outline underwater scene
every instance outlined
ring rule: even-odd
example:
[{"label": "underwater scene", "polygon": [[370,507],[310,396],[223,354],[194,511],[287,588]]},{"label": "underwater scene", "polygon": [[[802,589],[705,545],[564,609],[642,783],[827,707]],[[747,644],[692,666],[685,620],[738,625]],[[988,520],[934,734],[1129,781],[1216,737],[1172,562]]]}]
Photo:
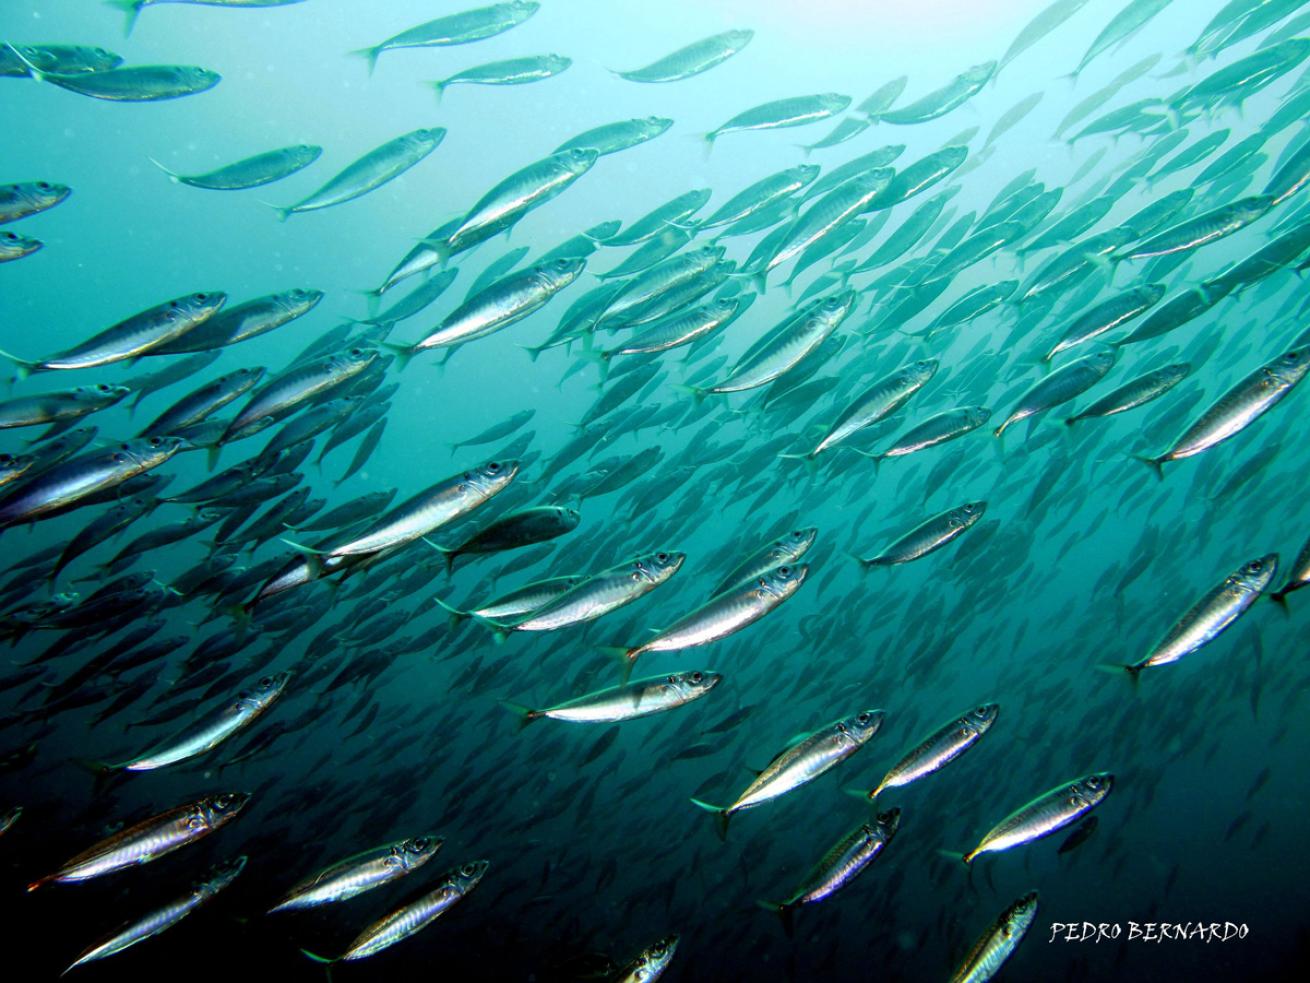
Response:
[{"label": "underwater scene", "polygon": [[1310,4],[1302,0],[507,0],[3,0],[0,24],[0,858],[5,980],[568,981],[1134,981],[1299,979],[1310,956],[1305,760],[1310,744],[1310,512],[1305,507],[1310,401]]}]

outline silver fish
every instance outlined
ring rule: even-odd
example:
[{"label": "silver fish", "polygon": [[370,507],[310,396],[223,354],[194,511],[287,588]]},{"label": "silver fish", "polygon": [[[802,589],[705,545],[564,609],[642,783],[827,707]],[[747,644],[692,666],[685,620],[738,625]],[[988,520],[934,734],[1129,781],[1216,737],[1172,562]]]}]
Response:
[{"label": "silver fish", "polygon": [[1162,477],[1164,463],[1195,456],[1227,440],[1244,430],[1284,398],[1310,372],[1310,347],[1300,347],[1287,352],[1242,379],[1215,402],[1175,441],[1171,449],[1155,458],[1138,458],[1150,466]]},{"label": "silver fish", "polygon": [[885,451],[873,454],[858,450],[857,452],[875,461],[875,465],[880,463],[883,459],[904,456],[962,436],[983,426],[990,418],[991,410],[980,406],[967,406],[944,411],[934,415],[906,431]]},{"label": "silver fish", "polygon": [[729,806],[720,807],[695,799],[690,800],[697,806],[715,814],[720,838],[726,838],[728,823],[736,812],[751,808],[787,793],[815,779],[857,751],[877,733],[884,719],[884,710],[866,710],[832,723],[801,737],[778,754],[767,766]]},{"label": "silver fish", "polygon": [[71,188],[65,185],[43,181],[32,182],[0,186],[0,224],[6,224],[42,212],[59,204],[71,194]]},{"label": "silver fish", "polygon": [[447,87],[453,84],[508,85],[526,84],[547,79],[566,71],[572,64],[572,59],[556,54],[541,56],[532,56],[503,60],[460,71],[444,79],[430,83],[436,91],[439,102]]},{"label": "silver fish", "polygon": [[575,149],[593,149],[601,157],[634,147],[662,135],[673,125],[673,120],[665,117],[651,116],[644,118],[637,118],[594,127],[561,144],[551,153],[556,154]]},{"label": "silver fish", "polygon": [[417,870],[434,857],[444,843],[444,837],[428,834],[403,840],[355,855],[330,866],[298,882],[269,912],[299,910],[347,900],[374,889],[391,883]]},{"label": "silver fish", "polygon": [[1193,653],[1219,636],[1256,602],[1272,582],[1277,573],[1279,554],[1272,553],[1246,563],[1217,586],[1209,591],[1181,616],[1146,656],[1136,662],[1122,666],[1135,680],[1143,668],[1169,664]]},{"label": "silver fish", "polygon": [[644,949],[631,961],[622,968],[614,979],[614,983],[654,983],[668,968],[676,951],[679,939],[675,933],[660,939]]},{"label": "silver fish", "polygon": [[789,532],[783,536],[770,542],[750,555],[727,575],[714,589],[713,595],[717,596],[730,589],[754,580],[772,568],[786,564],[794,564],[811,548],[817,537],[817,528],[807,527]]},{"label": "silver fish", "polygon": [[16,365],[19,380],[38,372],[97,367],[139,357],[153,352],[197,327],[218,312],[227,299],[223,292],[202,292],[171,300],[142,311],[98,333],[86,341],[64,352],[39,361],[29,361],[6,354]]},{"label": "silver fish", "polygon": [[665,582],[679,570],[685,559],[684,552],[660,551],[639,557],[589,577],[554,600],[515,622],[488,622],[501,631],[550,631],[597,619],[640,598]]},{"label": "silver fish", "polygon": [[157,160],[150,158],[151,162],[168,176],[171,182],[209,190],[242,190],[266,185],[285,178],[313,164],[322,155],[322,147],[315,145],[293,145],[255,155],[201,174],[185,175],[172,170]]},{"label": "silver fish", "polygon": [[315,308],[325,295],[322,290],[297,288],[288,291],[268,295],[226,308],[176,339],[152,349],[152,354],[169,354],[212,351],[253,338],[283,326],[307,314]]},{"label": "silver fish", "polygon": [[245,438],[259,432],[310,400],[318,398],[356,377],[377,359],[376,349],[352,348],[346,352],[326,357],[273,379],[254,392],[247,403],[229,425],[222,439],[227,442]]},{"label": "silver fish", "polygon": [[1168,365],[1131,380],[1072,416],[1065,419],[1066,425],[1072,425],[1082,419],[1110,416],[1130,410],[1162,396],[1187,377],[1191,371],[1191,364],[1184,362]]},{"label": "silver fish", "polygon": [[600,690],[548,707],[537,709],[506,702],[502,704],[518,715],[522,725],[547,718],[574,723],[605,723],[631,720],[677,708],[704,696],[722,681],[722,675],[717,672],[695,670],[649,677]]},{"label": "silver fish", "polygon": [[512,1],[452,14],[423,23],[391,37],[377,45],[351,52],[367,59],[371,76],[379,57],[384,51],[400,49],[459,45],[489,38],[509,30],[533,16],[540,8],[540,3],[533,0],[512,0]]},{"label": "silver fish", "polygon": [[699,40],[683,47],[639,69],[613,73],[629,81],[645,83],[664,83],[682,80],[704,72],[722,63],[745,48],[754,37],[753,30],[731,30]]},{"label": "silver fish", "polygon": [[235,818],[251,799],[249,793],[225,792],[204,797],[144,820],[101,841],[67,861],[56,871],[27,885],[29,892],[49,883],[74,883],[151,861],[207,836]]},{"label": "silver fish", "polygon": [[11,46],[35,78],[72,92],[101,100],[121,102],[146,102],[170,100],[204,92],[216,86],[223,78],[217,72],[194,66],[161,65],[120,67],[100,72],[60,74],[42,70]]},{"label": "silver fish", "polygon": [[1106,349],[1077,359],[1057,369],[1026,392],[1015,408],[993,433],[1000,438],[1008,428],[1015,423],[1044,412],[1077,397],[1100,381],[1115,363],[1117,352],[1113,349]]},{"label": "silver fish", "polygon": [[959,507],[953,508],[930,518],[895,541],[881,553],[871,558],[857,558],[864,568],[895,565],[919,559],[943,547],[962,535],[983,517],[987,507],[987,502],[968,502]]},{"label": "silver fish", "polygon": [[281,696],[292,674],[284,671],[261,679],[251,688],[240,693],[218,711],[150,750],[119,764],[106,766],[107,770],[147,771],[165,767],[209,752],[221,743],[252,724]]},{"label": "silver fish", "polygon": [[817,445],[804,455],[778,455],[782,457],[798,457],[812,460],[821,453],[839,444],[861,430],[880,422],[900,408],[935,376],[939,363],[935,358],[913,363],[880,380],[856,397]]},{"label": "silver fish", "polygon": [[879,113],[875,121],[900,125],[911,125],[933,120],[957,108],[982,89],[997,71],[996,61],[988,61],[971,67],[943,87],[899,109]]},{"label": "silver fish", "polygon": [[774,911],[781,917],[785,931],[791,936],[795,911],[801,906],[826,900],[855,880],[883,851],[890,843],[898,830],[901,812],[895,808],[878,814],[872,822],[862,824],[838,840],[808,872],[789,899],[782,901],[762,901],[759,906]]},{"label": "silver fish", "polygon": [[76,387],[70,390],[33,394],[0,402],[0,430],[60,423],[75,420],[115,405],[130,394],[130,388],[118,385],[98,384],[100,385]]},{"label": "silver fish", "polygon": [[443,127],[413,130],[386,142],[349,165],[316,191],[298,203],[286,207],[273,206],[283,222],[291,215],[340,205],[358,198],[393,180],[429,156],[442,142],[447,132]]},{"label": "silver fish", "polygon": [[1113,776],[1108,773],[1097,773],[1059,786],[1039,796],[1012,813],[989,831],[974,849],[963,855],[963,861],[967,866],[980,854],[1008,850],[1050,835],[1075,822],[1102,802],[1113,788]]},{"label": "silver fish", "polygon": [[1136,245],[1125,248],[1110,258],[1115,262],[1168,255],[1197,248],[1237,232],[1258,220],[1274,206],[1274,198],[1266,194],[1248,197],[1210,211],[1172,227]]},{"label": "silver fish", "polygon": [[1038,896],[1036,891],[1027,894],[1008,907],[995,922],[975,943],[951,978],[951,983],[987,983],[999,972],[1002,966],[1020,944],[1036,916]]},{"label": "silver fish", "polygon": [[877,786],[868,793],[868,798],[874,800],[884,789],[904,786],[935,772],[957,758],[981,739],[999,717],[999,704],[983,704],[943,725],[908,752],[886,773]]},{"label": "silver fish", "polygon": [[477,885],[490,866],[486,860],[469,862],[446,874],[436,888],[375,922],[367,928],[353,941],[342,955],[332,960],[301,950],[317,962],[355,961],[369,957],[417,933],[468,895]]},{"label": "silver fish", "polygon": [[147,915],[124,926],[108,938],[83,951],[64,973],[78,966],[116,954],[140,942],[157,935],[176,924],[195,910],[212,899],[232,883],[245,867],[247,860],[246,856],[240,856],[233,861],[223,863],[211,868],[204,878],[193,885],[186,895],[151,912]]},{"label": "silver fish", "polygon": [[715,140],[729,132],[783,128],[803,125],[829,118],[845,110],[850,105],[851,97],[836,93],[819,94],[781,99],[762,104],[738,114],[705,135],[707,151],[713,147]]}]

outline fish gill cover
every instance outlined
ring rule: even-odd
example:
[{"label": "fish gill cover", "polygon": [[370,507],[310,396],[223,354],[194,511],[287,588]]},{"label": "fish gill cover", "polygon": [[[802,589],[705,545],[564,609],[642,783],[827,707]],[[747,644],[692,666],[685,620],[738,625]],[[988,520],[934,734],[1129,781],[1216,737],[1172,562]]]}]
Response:
[{"label": "fish gill cover", "polygon": [[0,14],[0,338],[7,390],[0,399],[0,881],[7,885],[5,978],[212,979],[355,980],[1281,980],[1304,964],[1306,672],[1310,524],[1305,506],[1310,230],[1310,8],[1278,0],[805,3],[476,0],[9,0]]}]

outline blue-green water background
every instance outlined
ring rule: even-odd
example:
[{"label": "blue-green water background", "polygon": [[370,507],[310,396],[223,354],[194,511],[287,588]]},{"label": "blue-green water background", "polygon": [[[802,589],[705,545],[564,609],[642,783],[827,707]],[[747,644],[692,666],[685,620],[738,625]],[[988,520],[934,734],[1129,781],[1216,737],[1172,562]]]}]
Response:
[{"label": "blue-green water background", "polygon": [[[998,310],[923,349],[895,333],[868,331],[864,308],[841,329],[860,338],[822,371],[842,375],[837,390],[806,414],[711,411],[704,424],[628,434],[596,455],[745,442],[671,491],[658,511],[632,515],[620,493],[586,503],[570,563],[593,570],[652,547],[685,549],[685,570],[640,605],[586,628],[495,645],[475,628],[451,636],[428,595],[386,599],[431,645],[392,663],[377,679],[331,693],[328,712],[254,760],[217,773],[220,756],[120,784],[98,797],[71,757],[121,757],[151,733],[73,710],[40,727],[37,763],[5,779],[3,800],[25,804],[24,824],[0,841],[11,958],[49,979],[92,939],[178,890],[210,861],[248,851],[251,866],[227,896],[174,931],[85,973],[320,979],[297,947],[334,951],[445,865],[486,856],[493,870],[460,911],[342,979],[545,979],[574,951],[627,956],[669,930],[684,938],[669,979],[940,979],[1000,909],[1031,887],[1042,893],[1037,925],[1007,971],[1007,979],[1265,979],[1305,959],[1305,611],[1263,605],[1205,653],[1130,687],[1092,667],[1137,658],[1181,609],[1246,559],[1277,549],[1288,564],[1306,535],[1302,392],[1253,429],[1156,483],[1128,452],[1160,451],[1185,421],[1171,417],[1146,448],[1138,430],[1168,405],[1095,423],[1060,456],[1062,435],[995,441],[981,433],[919,461],[850,464],[818,478],[750,452],[775,434],[825,420],[864,384],[923,352],[944,366],[905,419],[969,401],[1004,409],[1039,375],[1028,359],[1061,325],[1006,350],[1012,319]],[[129,313],[192,290],[227,290],[234,301],[300,286],[328,291],[309,318],[223,354],[211,374],[254,363],[276,370],[343,317],[363,315],[358,289],[375,286],[417,239],[464,210],[494,182],[595,124],[656,114],[676,120],[664,137],[610,158],[512,232],[535,255],[598,221],[633,218],[688,188],[712,187],[711,209],[754,179],[795,163],[828,126],[724,136],[708,160],[695,136],[765,99],[828,90],[863,97],[898,74],[910,76],[905,102],[1003,50],[1043,3],[787,4],[554,0],[520,28],[473,46],[386,53],[371,79],[356,50],[458,4],[316,0],[277,11],[149,8],[125,41],[119,13],[94,2],[6,0],[0,34],[13,41],[102,44],[138,63],[200,64],[225,77],[212,93],[158,105],[110,105],[23,80],[0,79],[0,181],[53,179],[76,189],[69,202],[21,225],[45,250],[0,269],[0,347],[30,358],[62,349]],[[1088,139],[1072,150],[1049,135],[1071,105],[1150,52],[1166,56],[1105,108],[1175,91],[1188,77],[1159,80],[1218,4],[1176,2],[1122,49],[1098,59],[1074,85],[1062,77],[1120,3],[1094,0],[963,108],[923,126],[880,126],[809,159],[828,167],[888,142],[905,143],[907,164],[975,125],[974,154],[997,116],[1036,89],[1044,101],[957,184],[956,216],[982,208],[1020,170],[1060,187],[1094,150],[1111,147],[1088,179],[1064,194],[1065,210],[1140,149],[1137,137]],[[533,363],[518,346],[542,340],[585,282],[524,323],[461,350],[443,370],[422,356],[404,372],[383,443],[364,471],[336,490],[311,470],[309,480],[334,502],[393,486],[404,496],[479,460],[484,447],[451,452],[448,445],[528,407],[539,452],[521,500],[559,480],[548,463],[597,394],[593,367],[556,385],[577,354],[554,349]],[[552,702],[613,680],[598,645],[634,640],[698,603],[739,556],[795,523],[820,527],[809,584],[766,622],[711,648],[649,658],[649,670],[712,666],[729,679],[699,705],[624,726],[614,746],[583,764],[600,731],[541,723],[519,735],[495,699]],[[900,837],[865,877],[830,903],[802,912],[794,942],[753,901],[782,895],[864,808],[841,789],[868,786],[925,730],[985,698],[1002,703],[1001,721],[980,747],[944,773],[887,800],[904,808]],[[101,882],[21,898],[21,884],[101,835],[104,825],[223,786],[261,790],[246,815],[198,848]],[[1299,280],[1282,274],[1153,345],[1126,350],[1109,381],[1121,382],[1219,331],[1218,350],[1169,400],[1217,394],[1296,337]],[[713,774],[726,776],[712,797],[725,801],[792,735],[866,706],[885,707],[888,723],[867,749],[813,786],[738,818],[725,846],[687,798]],[[988,861],[971,879],[938,849],[964,850],[1012,807],[1065,779],[1104,768],[1119,778],[1093,840],[1066,857],[1050,841]],[[306,872],[363,848],[431,828],[449,838],[441,856],[408,883],[296,921],[263,918],[269,897]],[[437,124],[450,132],[433,156],[368,198],[280,223],[264,202],[293,203],[355,157],[399,133]],[[976,553],[941,553],[915,565],[863,575],[844,553],[868,554],[926,514],[981,498],[998,525]],[[223,195],[171,184],[146,158],[192,173],[294,141],[324,145],[318,165],[274,187]],[[1048,945],[1051,921],[1249,922],[1242,944]],[[636,67],[695,38],[739,26],[757,31],[745,52],[707,74],[675,85],[631,85],[606,70]],[[551,52],[575,59],[563,76],[526,87],[451,87],[440,104],[419,82],[499,58]],[[559,574],[568,539],[540,565],[497,582],[498,559],[473,562],[433,588],[461,603],[531,577]],[[1272,218],[1198,254],[1170,283],[1190,284],[1255,250],[1298,198]],[[1229,126],[1231,145],[1258,128],[1297,81],[1296,71],[1235,111],[1190,123],[1192,137]],[[465,258],[455,287],[431,312],[397,328],[392,340],[416,340],[508,246],[498,239]],[[720,351],[737,355],[787,312],[789,295],[773,286],[731,330]],[[710,758],[668,760],[738,705],[758,706]],[[9,557],[71,536],[87,515],[2,534]],[[966,271],[919,324],[971,287],[1012,274],[1005,254]],[[292,638],[272,665],[290,669],[316,658],[362,659],[388,640],[309,654]],[[1191,170],[1126,195],[1099,230],[1187,182]],[[165,582],[205,555],[191,542],[150,559]],[[324,706],[294,687],[261,726]],[[651,405],[687,399],[676,356]],[[381,709],[366,733],[340,718],[361,696]],[[202,454],[170,463],[180,488],[204,476]],[[1281,450],[1234,492],[1215,493],[1273,445]],[[1258,191],[1294,128],[1276,137],[1248,192]],[[133,432],[124,409],[94,419],[106,436]],[[1116,574],[1144,559],[1146,571],[1115,599]],[[169,615],[185,631],[205,613],[187,605]],[[15,664],[39,652],[43,638],[7,651]],[[626,253],[601,250],[590,265],[604,271]],[[152,396],[140,412],[153,416],[177,393]],[[345,449],[328,458],[327,479],[350,460]],[[162,693],[177,667],[154,666]],[[76,382],[125,379],[111,368]]]}]

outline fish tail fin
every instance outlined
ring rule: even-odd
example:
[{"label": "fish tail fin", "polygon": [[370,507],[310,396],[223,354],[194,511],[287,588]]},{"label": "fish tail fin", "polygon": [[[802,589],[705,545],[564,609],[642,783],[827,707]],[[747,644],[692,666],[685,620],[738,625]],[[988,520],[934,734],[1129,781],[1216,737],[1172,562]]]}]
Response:
[{"label": "fish tail fin", "polygon": [[1133,664],[1124,664],[1102,663],[1096,666],[1096,670],[1118,676],[1122,676],[1125,672],[1135,688],[1139,680],[1142,666]]},{"label": "fish tail fin", "polygon": [[623,646],[600,646],[600,651],[615,660],[619,665],[621,673],[621,683],[626,685],[629,679],[640,649]]},{"label": "fish tail fin", "polygon": [[721,841],[726,841],[730,817],[729,810],[691,797],[691,802],[698,807],[715,815],[716,831]]},{"label": "fish tail fin", "polygon": [[673,388],[687,393],[691,395],[697,405],[701,404],[709,391],[703,388],[689,385],[679,384],[675,384]]},{"label": "fish tail fin", "polygon": [[876,559],[871,559],[863,558],[851,551],[847,551],[847,556],[861,566],[862,571],[867,571],[878,565]]},{"label": "fish tail fin", "polygon": [[139,15],[144,4],[144,0],[106,0],[106,4],[123,12],[126,16],[124,31],[124,36],[127,37],[131,35]]},{"label": "fish tail fin", "polygon": [[220,443],[216,443],[207,448],[206,461],[208,470],[212,472],[217,468],[221,454],[223,445]]},{"label": "fish tail fin", "polygon": [[284,223],[295,210],[295,206],[281,206],[271,202],[261,201],[261,203],[275,210],[278,214],[278,220]]},{"label": "fish tail fin", "polygon": [[0,357],[8,359],[15,364],[15,377],[11,382],[15,381],[19,382],[23,381],[31,375],[36,363],[20,358],[0,349]]},{"label": "fish tail fin", "polygon": [[301,953],[311,960],[322,965],[330,965],[339,961],[339,957],[326,957],[315,953],[309,950],[301,948]]},{"label": "fish tail fin", "polygon": [[966,866],[970,865],[977,852],[976,850],[965,853],[957,851],[951,851],[943,849],[939,849],[936,853],[943,858],[959,862],[963,862]]},{"label": "fish tail fin", "polygon": [[1138,460],[1153,470],[1158,480],[1162,481],[1164,477],[1163,462],[1163,458],[1158,458],[1141,455],[1134,455],[1134,459]]},{"label": "fish tail fin", "polygon": [[1277,604],[1285,615],[1290,615],[1290,610],[1286,601],[1287,589],[1283,589],[1273,592],[1268,595],[1271,601]]},{"label": "fish tail fin", "polygon": [[434,90],[437,103],[440,104],[446,87],[450,80],[438,80],[440,81],[422,82],[419,84],[429,86]]},{"label": "fish tail fin", "polygon": [[813,477],[817,474],[818,468],[817,454],[813,451],[801,454],[785,453],[780,453],[776,456],[780,459],[798,460],[804,463],[809,476]]},{"label": "fish tail fin", "polygon": [[382,50],[380,46],[377,47],[368,47],[354,50],[348,53],[354,56],[366,59],[368,67],[368,73],[371,78],[374,73],[378,59]]},{"label": "fish tail fin", "polygon": [[760,900],[755,903],[760,908],[773,913],[778,916],[783,929],[788,938],[794,937],[794,906],[790,905],[785,902],[779,902],[764,900]]},{"label": "fish tail fin", "polygon": [[167,167],[159,161],[151,157],[146,157],[150,162],[168,176],[172,183],[180,183],[180,179],[178,174]]},{"label": "fish tail fin", "polygon": [[544,716],[542,712],[523,705],[506,700],[500,700],[500,705],[517,716],[519,733],[530,724]]},{"label": "fish tail fin", "polygon": [[385,342],[380,343],[382,347],[393,353],[397,359],[397,369],[402,370],[408,365],[416,353],[414,346],[399,343]]},{"label": "fish tail fin", "polygon": [[317,579],[322,574],[322,561],[318,558],[324,555],[324,551],[309,547],[295,542],[282,536],[281,541],[297,552],[301,554],[307,565],[312,578]]},{"label": "fish tail fin", "polygon": [[693,135],[696,139],[700,140],[702,144],[702,149],[703,159],[708,161],[711,157],[715,141],[719,134],[715,131],[710,131],[704,134]]}]

